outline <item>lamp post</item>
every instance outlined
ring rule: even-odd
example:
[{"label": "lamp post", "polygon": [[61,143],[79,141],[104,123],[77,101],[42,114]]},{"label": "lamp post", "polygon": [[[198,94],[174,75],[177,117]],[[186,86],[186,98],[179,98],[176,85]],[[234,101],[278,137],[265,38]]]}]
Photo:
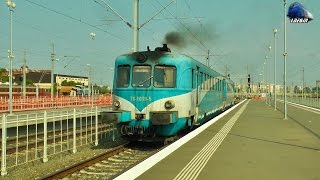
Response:
[{"label": "lamp post", "polygon": [[13,37],[12,28],[12,15],[14,10],[16,6],[15,2],[14,2],[11,0],[7,0],[6,3],[10,12],[10,50],[8,50],[9,56],[8,54],[9,62],[9,81],[9,111],[11,115],[12,113],[12,87],[13,81],[12,83],[13,78],[12,67],[12,62],[14,57],[13,53],[12,42]]},{"label": "lamp post", "polygon": [[53,50],[51,54],[51,101],[53,101],[54,89],[54,70],[55,66],[54,61],[56,61],[55,56],[55,52],[54,45],[52,42],[52,50]]},{"label": "lamp post", "polygon": [[283,52],[284,60],[284,90],[283,88],[284,92],[284,119],[287,119],[287,100],[286,95],[287,91],[286,84],[286,66],[287,56],[287,52],[286,37],[287,39],[286,34],[286,5],[287,1],[285,0],[284,1],[284,54]]},{"label": "lamp post", "polygon": [[88,95],[91,95],[91,107],[93,107],[93,90],[92,75],[92,69],[91,64],[87,64],[88,67],[89,65],[89,76],[88,80],[89,78],[88,83]]},{"label": "lamp post", "polygon": [[276,110],[276,34],[278,30],[275,28],[273,29],[274,39],[274,110]]},{"label": "lamp post", "polygon": [[265,60],[264,64],[265,70],[265,75],[264,73],[265,79],[266,93],[265,103],[267,104],[268,100],[268,56],[265,56]]},{"label": "lamp post", "polygon": [[263,82],[263,72],[262,72],[258,75],[260,75],[260,79],[258,87],[259,94],[261,97],[261,93],[264,92],[261,90],[263,90],[262,86]]},{"label": "lamp post", "polygon": [[[271,60],[270,58],[268,65],[268,103],[270,107],[271,105]],[[269,54],[271,54],[271,48],[272,48],[270,44],[268,48],[269,50]]]},{"label": "lamp post", "polygon": [[[88,86],[89,94],[91,94],[91,105],[93,108],[93,97],[94,93],[93,90],[92,75],[92,69],[90,64],[87,64],[88,67],[89,65],[89,73],[90,81],[88,81]],[[93,32],[92,31],[89,35],[91,36],[92,40],[96,40],[95,39],[96,34]],[[89,82],[91,83],[91,88],[89,83]]]},{"label": "lamp post", "polygon": [[316,84],[317,98],[317,107],[319,107],[319,95],[320,81],[318,80],[317,79]]},{"label": "lamp post", "polygon": [[58,101],[59,93],[59,86],[61,87],[61,81],[59,85],[59,76],[59,75],[57,72],[56,77],[56,98]]}]

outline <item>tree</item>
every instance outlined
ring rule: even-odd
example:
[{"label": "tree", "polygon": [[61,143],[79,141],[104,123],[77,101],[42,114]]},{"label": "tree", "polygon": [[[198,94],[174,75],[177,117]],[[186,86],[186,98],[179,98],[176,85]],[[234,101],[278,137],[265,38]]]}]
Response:
[{"label": "tree", "polygon": [[305,87],[304,90],[305,93],[310,93],[311,91],[310,87]]},{"label": "tree", "polygon": [[110,87],[108,86],[95,86],[94,89],[98,90],[100,94],[103,94],[110,93]]},{"label": "tree", "polygon": [[33,80],[29,79],[26,80],[26,85],[34,85],[34,84]]},{"label": "tree", "polygon": [[295,86],[294,89],[294,93],[301,93],[301,90],[299,90],[298,86]]},{"label": "tree", "polygon": [[6,71],[6,69],[2,68],[0,68],[0,82],[9,82],[9,76],[6,76],[4,75]]},{"label": "tree", "polygon": [[69,86],[82,85],[81,83],[77,83],[73,81],[69,81],[65,80],[63,82],[62,80],[61,86]]},{"label": "tree", "polygon": [[[22,85],[23,81],[22,76],[19,78],[14,79],[14,82],[18,85]],[[34,84],[33,80],[27,78],[26,80],[26,84],[27,86],[34,85]]]},{"label": "tree", "polygon": [[312,90],[313,93],[315,93],[319,92],[320,94],[320,87],[313,87]]}]

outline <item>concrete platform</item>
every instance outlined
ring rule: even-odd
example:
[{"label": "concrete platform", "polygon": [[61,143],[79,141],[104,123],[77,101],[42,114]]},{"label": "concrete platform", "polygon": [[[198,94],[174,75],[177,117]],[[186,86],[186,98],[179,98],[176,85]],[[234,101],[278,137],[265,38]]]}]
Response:
[{"label": "concrete platform", "polygon": [[[137,168],[141,172],[133,172],[134,176],[130,175],[130,173],[124,174],[117,179],[139,179],[144,180],[155,179],[202,179],[235,180],[233,179],[256,180],[284,179],[293,180],[320,180],[320,116],[318,111],[310,111],[292,106],[288,106],[288,119],[284,120],[281,110],[275,111],[272,106],[266,105],[264,101],[247,100],[216,122],[153,166],[151,162],[145,161],[145,165]],[[167,148],[175,148],[173,144]]]}]

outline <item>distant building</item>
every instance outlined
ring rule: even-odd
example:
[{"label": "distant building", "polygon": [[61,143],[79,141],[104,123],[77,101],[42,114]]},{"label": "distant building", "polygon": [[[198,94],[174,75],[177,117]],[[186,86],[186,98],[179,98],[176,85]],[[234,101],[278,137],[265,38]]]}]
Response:
[{"label": "distant building", "polygon": [[[57,88],[60,95],[67,95],[72,96],[81,95],[86,93],[89,94],[84,90],[86,85],[88,87],[88,77],[80,76],[69,75],[59,74],[54,74],[53,76],[54,84],[57,85]],[[27,95],[33,93],[32,95],[50,95],[51,89],[51,70],[33,70],[26,67],[27,91]],[[14,92],[13,96],[21,95],[22,89],[21,85],[23,78],[23,67],[12,70],[13,78]],[[76,88],[65,86],[61,86],[62,81],[66,81],[68,82],[72,81],[80,84],[83,88],[80,95]],[[1,87],[0,88],[2,95],[0,93],[0,96],[8,96],[9,89],[9,82],[0,83]],[[6,69],[1,71],[1,77],[8,76],[9,71]]]},{"label": "distant building", "polygon": [[[262,93],[269,92],[273,93],[274,91],[274,85],[272,84],[268,85],[270,84],[258,83],[260,84],[252,84],[250,85],[251,93]],[[236,87],[240,94],[241,93],[247,93],[248,89],[248,85],[246,84],[238,84]],[[283,89],[283,86],[281,85],[276,85],[275,89],[277,94],[282,93]],[[297,87],[300,88],[302,87]]]},{"label": "distant building", "polygon": [[69,82],[72,81],[76,83],[79,83],[84,86],[88,86],[88,77],[80,76],[65,75],[61,74],[54,74],[55,79],[54,77],[56,83],[59,85],[61,85],[62,82],[65,81]]},{"label": "distant building", "polygon": [[[31,82],[35,85],[40,87],[41,88],[46,88],[50,89],[51,87],[51,70],[34,70],[30,69],[27,67],[26,73],[27,81]],[[88,86],[88,77],[82,76],[67,75],[61,74],[54,74],[53,83],[57,84],[59,87],[63,81],[67,81],[68,82],[73,81],[76,83],[80,83],[85,86]],[[22,80],[23,74],[23,69],[22,67],[19,69],[14,69],[13,72],[14,82],[17,82]]]},{"label": "distant building", "polygon": [[72,86],[62,86],[58,88],[59,92],[59,95],[68,96],[77,96],[77,90]]}]

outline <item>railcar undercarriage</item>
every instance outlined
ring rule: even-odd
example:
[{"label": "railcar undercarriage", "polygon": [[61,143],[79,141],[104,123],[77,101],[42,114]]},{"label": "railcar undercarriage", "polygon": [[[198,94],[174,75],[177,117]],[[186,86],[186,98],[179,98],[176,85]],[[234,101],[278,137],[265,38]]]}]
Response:
[{"label": "railcar undercarriage", "polygon": [[127,139],[129,141],[133,141],[152,142],[162,142],[165,144],[172,142],[178,138],[178,136],[177,135],[169,136],[157,136],[156,131],[156,126],[152,126],[148,128],[146,128],[142,126],[133,127],[131,126],[122,124],[120,127],[120,132],[123,138]]}]

